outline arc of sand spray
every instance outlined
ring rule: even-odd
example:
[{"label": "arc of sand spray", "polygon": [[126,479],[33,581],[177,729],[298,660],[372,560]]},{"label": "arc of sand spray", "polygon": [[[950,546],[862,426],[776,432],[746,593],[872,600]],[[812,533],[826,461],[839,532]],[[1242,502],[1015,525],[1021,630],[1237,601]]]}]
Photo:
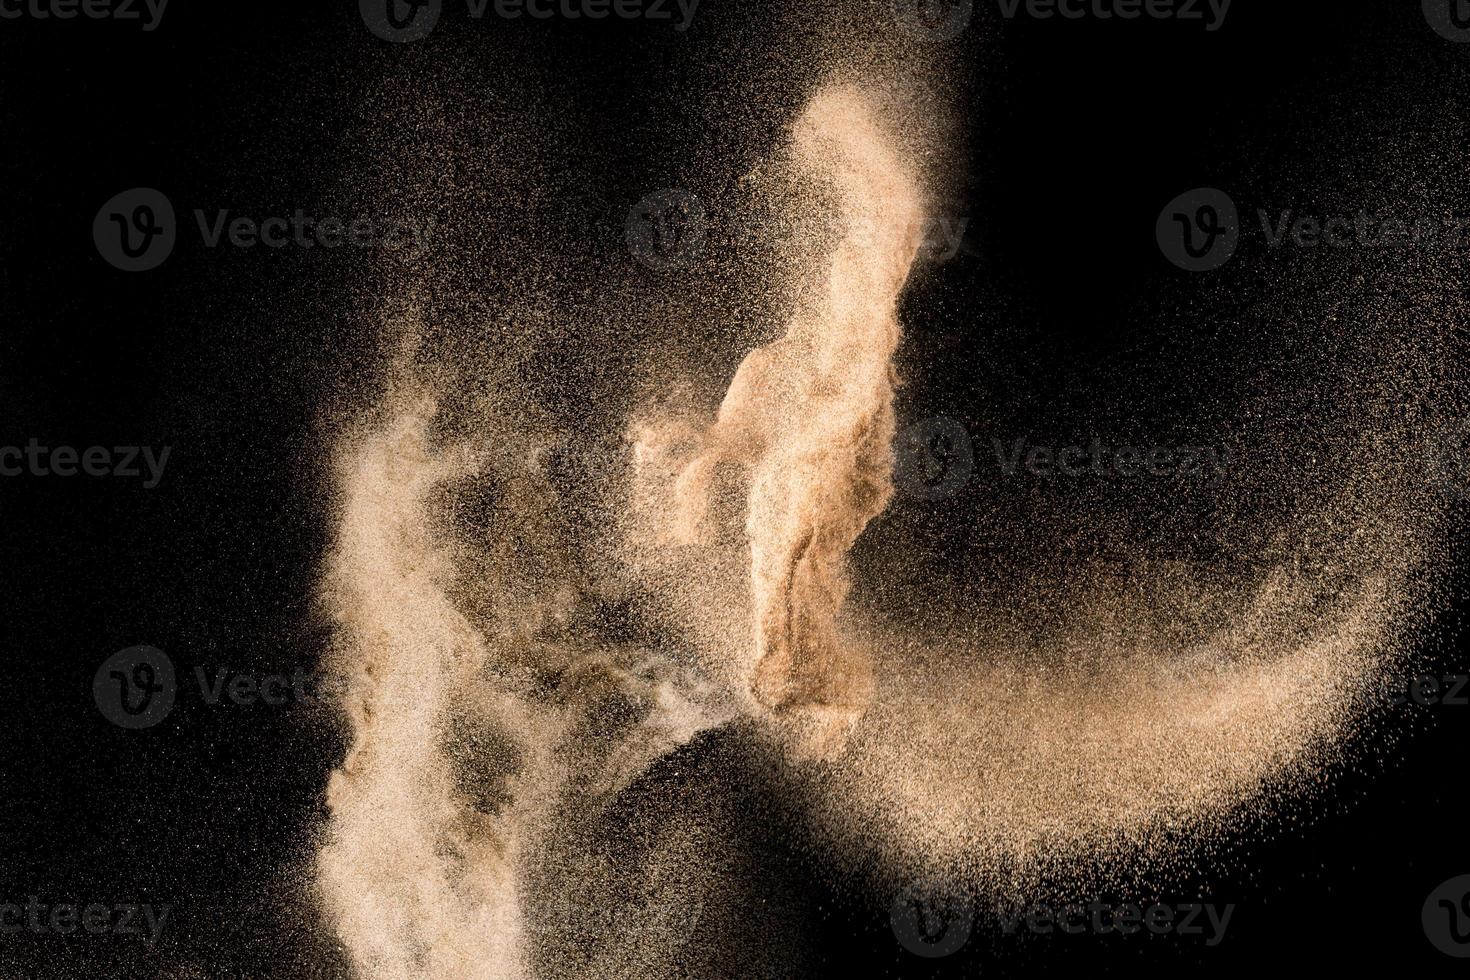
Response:
[{"label": "arc of sand spray", "polygon": [[750,353],[738,368],[698,455],[686,465],[676,480],[676,537],[686,541],[698,538],[718,468],[733,463],[746,469],[746,534],[750,548],[753,650],[748,683],[755,700],[778,717],[802,711],[822,715],[832,736],[855,721],[872,695],[872,667],[866,654],[841,636],[837,620],[849,586],[846,554],[871,519],[881,513],[890,501],[895,381],[891,360],[901,335],[896,303],[923,239],[924,197],[861,90],[837,85],[818,92],[795,123],[793,142],[801,165],[830,184],[846,227],[814,289],[794,314],[783,337]]}]

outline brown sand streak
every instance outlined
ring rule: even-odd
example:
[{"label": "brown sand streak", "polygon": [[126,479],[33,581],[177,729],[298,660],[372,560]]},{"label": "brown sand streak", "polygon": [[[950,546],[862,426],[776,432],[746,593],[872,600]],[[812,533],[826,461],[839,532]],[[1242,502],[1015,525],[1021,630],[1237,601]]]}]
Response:
[{"label": "brown sand streak", "polygon": [[835,247],[824,276],[779,340],[751,352],[739,367],[699,453],[678,476],[678,540],[696,540],[718,468],[733,465],[745,472],[748,489],[745,529],[749,544],[754,646],[749,685],[758,703],[778,715],[801,711],[823,715],[818,740],[837,738],[861,714],[871,695],[873,676],[865,653],[841,637],[837,620],[848,590],[847,553],[869,521],[883,511],[892,495],[890,453],[894,430],[892,357],[901,336],[895,305],[923,237],[924,207],[920,189],[879,125],[863,93],[847,85],[819,91],[794,125],[796,157],[812,176],[830,185],[847,232]]},{"label": "brown sand streak", "polygon": [[437,731],[456,687],[468,687],[470,667],[486,659],[483,641],[444,594],[450,572],[426,511],[429,492],[454,473],[454,466],[430,454],[425,430],[434,408],[427,398],[415,398],[384,429],[368,435],[344,459],[342,507],[330,598],[356,658],[350,668],[357,694],[347,702],[356,738],[343,769],[334,775],[327,795],[333,814],[329,842],[319,857],[320,888],[362,976],[389,978],[424,976],[508,980],[521,975],[520,922],[513,877],[514,839],[504,818],[469,818],[456,796]]}]

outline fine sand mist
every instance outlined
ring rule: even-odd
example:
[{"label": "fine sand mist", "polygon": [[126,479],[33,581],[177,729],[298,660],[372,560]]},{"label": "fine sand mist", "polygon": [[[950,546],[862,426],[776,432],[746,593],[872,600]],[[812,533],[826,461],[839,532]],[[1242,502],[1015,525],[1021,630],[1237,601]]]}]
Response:
[{"label": "fine sand mist", "polygon": [[[830,234],[791,250],[780,293],[797,299],[724,375],[729,386],[613,419],[623,463],[599,474],[591,519],[546,462],[560,435],[511,383],[483,396],[449,398],[447,376],[416,353],[422,327],[410,308],[392,324],[401,346],[388,387],[339,444],[335,541],[321,595],[338,627],[334,665],[349,681],[350,751],[327,791],[331,814],[317,868],[321,903],[361,977],[582,978],[740,975],[752,962],[719,957],[749,939],[709,934],[733,888],[730,815],[715,804],[672,806],[644,783],[684,764],[699,736],[736,724],[762,733],[774,784],[789,778],[832,867],[878,865],[880,877],[1016,889],[1038,865],[1127,854],[1173,835],[1227,831],[1232,814],[1322,780],[1342,739],[1371,714],[1372,679],[1394,663],[1432,593],[1430,536],[1444,504],[1402,450],[1426,442],[1426,422],[1397,410],[1405,391],[1431,374],[1434,346],[1390,345],[1381,321],[1337,339],[1297,386],[1330,392],[1313,410],[1340,467],[1331,479],[1301,476],[1296,391],[1264,390],[1243,423],[1220,434],[1233,457],[1268,461],[1209,489],[1218,548],[1210,562],[1136,555],[1131,575],[1111,578],[1092,561],[1037,552],[1010,576],[913,591],[922,567],[901,535],[885,534],[865,553],[858,541],[893,517],[899,301],[920,254],[931,206],[902,111],[856,83],[819,85],[769,157],[801,219],[829,218]],[[627,808],[656,808],[632,835]],[[711,798],[733,774],[709,772]],[[1061,498],[1049,514],[1089,508]],[[758,975],[782,975],[776,954]],[[1026,538],[997,518],[998,535]]]}]

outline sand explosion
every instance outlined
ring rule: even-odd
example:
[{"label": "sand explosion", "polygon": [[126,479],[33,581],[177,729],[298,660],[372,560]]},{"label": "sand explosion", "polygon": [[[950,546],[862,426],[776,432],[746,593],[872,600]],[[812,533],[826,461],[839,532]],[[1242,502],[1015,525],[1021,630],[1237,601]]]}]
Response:
[{"label": "sand explosion", "polygon": [[[746,500],[744,526],[749,545],[753,643],[749,687],[758,703],[779,715],[805,710],[820,713],[832,739],[861,715],[871,695],[872,676],[865,654],[841,637],[837,620],[848,589],[847,553],[869,521],[883,511],[891,497],[891,449],[895,426],[892,358],[901,335],[895,305],[925,232],[921,193],[857,90],[839,87],[820,92],[795,124],[797,159],[832,183],[846,228],[875,230],[878,243],[856,235],[837,242],[824,276],[780,340],[752,352],[739,366],[713,425],[700,435],[698,453],[680,469],[673,491],[671,538],[680,545],[698,541],[719,469],[736,468]],[[640,459],[648,456],[660,437],[644,432],[640,439]]]},{"label": "sand explosion", "polygon": [[[1434,508],[1383,447],[1423,435],[1384,400],[1345,399],[1362,424],[1342,434],[1343,481],[1300,495],[1277,519],[1246,512],[1221,531],[1233,548],[1255,533],[1252,559],[1207,569],[1185,562],[1148,563],[1130,583],[1101,578],[1089,563],[1038,563],[1019,590],[913,602],[864,598],[849,571],[855,541],[892,503],[898,302],[922,241],[927,199],[892,127],[861,87],[838,83],[819,89],[793,123],[788,158],[802,206],[841,217],[825,249],[789,263],[800,296],[779,338],[743,358],[713,418],[652,407],[628,421],[628,467],[604,485],[615,570],[579,558],[588,529],[566,521],[544,462],[549,435],[510,394],[478,406],[471,424],[446,425],[434,376],[403,358],[379,412],[342,441],[337,532],[325,597],[339,628],[338,666],[352,680],[350,753],[329,787],[331,819],[318,867],[322,902],[362,977],[650,977],[670,974],[722,873],[696,858],[722,831],[708,814],[668,814],[653,838],[629,846],[604,824],[630,786],[697,735],[741,719],[765,728],[779,747],[770,762],[810,777],[811,814],[837,848],[879,854],[894,875],[984,876],[1049,859],[1104,850],[1121,835],[1212,824],[1286,777],[1315,773],[1361,707],[1359,682],[1387,662],[1416,603],[1410,583],[1424,561],[1423,533],[1408,516]],[[1384,392],[1413,376],[1414,352],[1392,351],[1370,364],[1341,364],[1342,373]],[[1284,436],[1240,433],[1235,450],[1269,454]],[[418,326],[411,312],[398,324],[410,347]],[[963,628],[934,624],[966,608]],[[872,561],[904,564],[903,554],[877,553]],[[495,439],[449,435],[469,428]]]}]

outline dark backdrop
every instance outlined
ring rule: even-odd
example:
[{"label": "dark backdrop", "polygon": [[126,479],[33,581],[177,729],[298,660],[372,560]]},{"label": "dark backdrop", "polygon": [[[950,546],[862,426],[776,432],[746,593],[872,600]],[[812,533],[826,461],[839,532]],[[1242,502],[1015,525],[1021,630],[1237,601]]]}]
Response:
[{"label": "dark backdrop", "polygon": [[[457,16],[412,51],[371,37],[352,4],[173,2],[156,32],[118,22],[0,20],[0,444],[173,446],[166,478],[153,490],[126,479],[0,480],[6,697],[0,710],[9,747],[0,774],[0,899],[170,903],[177,923],[159,945],[83,936],[0,936],[0,968],[8,976],[342,976],[345,968],[296,888],[344,737],[328,716],[266,709],[217,711],[182,702],[163,726],[138,734],[109,725],[92,702],[93,672],[115,650],[146,643],[171,652],[180,671],[201,663],[283,674],[314,663],[322,644],[308,602],[327,540],[322,395],[358,377],[357,336],[321,311],[350,306],[359,287],[339,255],[205,250],[186,240],[160,270],[129,276],[100,259],[89,230],[101,202],[130,186],[162,187],[177,204],[269,215],[339,194],[355,103],[394,58],[462,57],[478,43]],[[909,396],[908,413],[970,416],[987,386],[1028,387],[1033,405],[1100,387],[1117,358],[1157,358],[1158,371],[1183,377],[1218,354],[1219,336],[1141,315],[1164,294],[1180,309],[1204,286],[1161,259],[1152,224],[1163,203],[1187,188],[1245,182],[1273,200],[1298,201],[1347,143],[1368,154],[1382,133],[1438,148],[1445,181],[1463,167],[1460,119],[1470,51],[1429,31],[1417,4],[1236,2],[1220,32],[1169,22],[1003,21],[988,3],[953,46],[964,63],[971,164],[959,201],[971,223],[967,251],[921,288],[945,302],[917,361],[949,365]],[[945,961],[921,961],[896,944],[880,899],[812,895],[836,908],[819,937],[837,976],[1073,975],[1089,971],[1165,976],[1341,968],[1368,963],[1426,978],[1464,969],[1425,941],[1418,911],[1432,887],[1470,869],[1463,854],[1466,708],[1421,709],[1391,764],[1345,772],[1331,798],[1296,825],[1244,838],[1230,867],[1200,874],[1195,886],[1240,908],[1222,946],[1101,937],[997,952],[978,942]],[[483,57],[528,59],[527,85],[553,75],[610,151],[584,151],[604,171],[604,193],[548,206],[571,238],[587,224],[619,230],[627,204],[649,189],[698,111],[649,111],[698,98],[699,66],[680,62],[682,45],[758,44],[769,23],[758,6],[708,0],[689,39],[641,22],[496,24]],[[1443,671],[1466,666],[1449,611],[1425,656]],[[1354,129],[1366,114],[1385,130]]]}]

